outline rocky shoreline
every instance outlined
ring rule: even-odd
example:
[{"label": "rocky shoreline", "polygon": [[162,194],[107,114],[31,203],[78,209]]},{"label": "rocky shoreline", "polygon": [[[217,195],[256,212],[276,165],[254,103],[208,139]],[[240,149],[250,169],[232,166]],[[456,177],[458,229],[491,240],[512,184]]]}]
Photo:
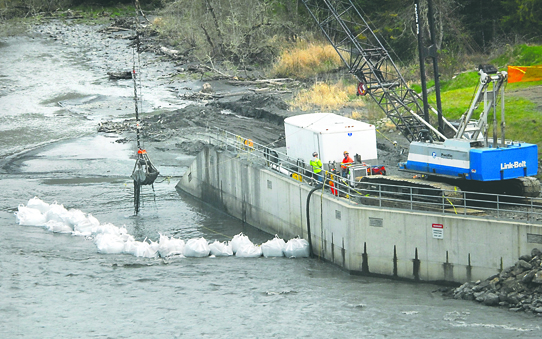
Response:
[{"label": "rocky shoreline", "polygon": [[542,316],[542,252],[535,247],[530,254],[522,255],[514,265],[505,269],[500,273],[492,276],[482,281],[468,282],[455,289],[448,290],[445,295],[456,299],[471,300],[490,306],[506,307],[513,312],[521,311]]}]

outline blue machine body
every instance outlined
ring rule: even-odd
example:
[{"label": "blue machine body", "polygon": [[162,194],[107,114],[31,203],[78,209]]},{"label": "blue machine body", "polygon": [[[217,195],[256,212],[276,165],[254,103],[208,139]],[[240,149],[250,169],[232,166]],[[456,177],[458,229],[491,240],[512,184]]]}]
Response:
[{"label": "blue machine body", "polygon": [[538,152],[536,144],[522,143],[515,143],[496,148],[490,147],[471,147],[471,142],[467,140],[449,139],[441,143],[433,143],[415,142],[411,143],[409,155],[407,162],[399,163],[400,169],[425,174],[458,178],[479,181],[494,181],[518,178],[522,177],[535,176],[538,170]]}]

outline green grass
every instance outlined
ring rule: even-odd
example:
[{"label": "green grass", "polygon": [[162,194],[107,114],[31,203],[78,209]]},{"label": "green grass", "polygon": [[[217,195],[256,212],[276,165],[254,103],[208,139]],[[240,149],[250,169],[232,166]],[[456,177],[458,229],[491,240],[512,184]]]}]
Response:
[{"label": "green grass", "polygon": [[[441,99],[443,114],[446,119],[451,120],[459,119],[463,113],[467,111],[470,105],[473,95],[475,89],[474,85],[469,88],[463,88],[444,91],[441,92]],[[429,103],[434,107],[436,107],[436,98],[434,92],[428,98]]]},{"label": "green grass", "polygon": [[542,79],[541,81],[525,82],[518,82],[510,84],[507,85],[507,90],[513,90],[526,88],[536,86],[541,86],[542,84]]},{"label": "green grass", "polygon": [[[469,72],[465,73],[462,73],[449,80],[441,80],[440,83],[441,93],[447,91],[451,91],[459,89],[467,89],[476,85],[479,81],[479,75],[475,72]],[[418,93],[421,93],[421,84],[416,83],[411,85],[410,88],[414,90]],[[430,88],[434,86],[434,80],[428,80],[427,83],[427,88]]]},{"label": "green grass", "polygon": [[[542,154],[542,113],[537,104],[525,98],[509,94],[512,92],[529,87],[542,85],[542,81],[535,82],[513,83],[507,85],[505,89],[505,112],[506,128],[505,133],[506,139],[525,142],[534,143],[539,146],[539,153]],[[456,120],[460,118],[462,114],[468,110],[479,80],[478,72],[464,73],[445,83],[441,92],[441,100],[444,117],[449,120]],[[492,129],[493,117],[491,112],[488,117],[489,131],[489,135],[492,136]],[[433,92],[429,97],[429,103],[436,108],[436,102],[435,95]],[[500,106],[497,107],[497,117],[499,125],[498,134],[500,138]],[[473,118],[477,119],[482,110],[482,103],[479,108],[475,111]]]},{"label": "green grass", "polygon": [[440,82],[441,88],[441,92],[448,91],[452,91],[460,89],[468,89],[474,87],[479,81],[479,76],[477,72],[465,72],[467,73],[462,73],[449,80],[445,80]]},{"label": "green grass", "polygon": [[506,101],[506,106],[505,110],[506,114],[506,138],[509,139],[539,144],[539,155],[542,150],[542,116],[534,103],[527,99],[515,97],[508,97]]},{"label": "green grass", "polygon": [[492,63],[501,67],[506,65],[523,66],[542,65],[542,46],[530,46],[523,44],[508,49],[505,53],[492,60]]}]

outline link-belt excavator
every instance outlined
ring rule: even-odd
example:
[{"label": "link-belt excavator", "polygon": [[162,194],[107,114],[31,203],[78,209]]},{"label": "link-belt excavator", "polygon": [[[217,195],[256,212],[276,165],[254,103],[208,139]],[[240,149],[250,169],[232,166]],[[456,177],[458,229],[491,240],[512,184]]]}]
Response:
[{"label": "link-belt excavator", "polygon": [[[540,195],[540,182],[535,178],[538,168],[538,155],[537,144],[505,140],[504,97],[504,88],[507,81],[507,73],[489,65],[479,65],[480,82],[469,108],[455,125],[445,119],[442,115],[436,45],[434,41],[432,3],[428,0],[428,19],[431,38],[431,45],[425,49],[419,20],[420,16],[419,0],[416,0],[415,9],[421,75],[425,74],[425,59],[431,57],[433,61],[437,109],[429,107],[425,79],[422,75],[422,97],[408,86],[404,78],[377,36],[351,0],[302,0],[308,11],[349,70],[358,80],[358,95],[369,95],[395,125],[397,129],[410,143],[408,161],[399,164],[399,169],[424,175],[430,181],[443,182],[460,187],[461,190],[534,197]],[[380,176],[366,178],[385,183],[401,179]],[[493,113],[492,140],[488,140],[488,116]],[[497,139],[497,111],[500,105],[501,139]],[[437,115],[437,119],[429,115],[429,110]],[[473,115],[481,110],[475,121]]]}]

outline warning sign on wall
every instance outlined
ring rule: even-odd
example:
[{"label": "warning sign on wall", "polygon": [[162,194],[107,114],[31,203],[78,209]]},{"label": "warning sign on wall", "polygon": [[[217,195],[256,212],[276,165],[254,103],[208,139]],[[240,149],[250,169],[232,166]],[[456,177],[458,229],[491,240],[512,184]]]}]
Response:
[{"label": "warning sign on wall", "polygon": [[441,224],[432,224],[432,230],[433,238],[438,239],[443,239],[443,225]]}]

